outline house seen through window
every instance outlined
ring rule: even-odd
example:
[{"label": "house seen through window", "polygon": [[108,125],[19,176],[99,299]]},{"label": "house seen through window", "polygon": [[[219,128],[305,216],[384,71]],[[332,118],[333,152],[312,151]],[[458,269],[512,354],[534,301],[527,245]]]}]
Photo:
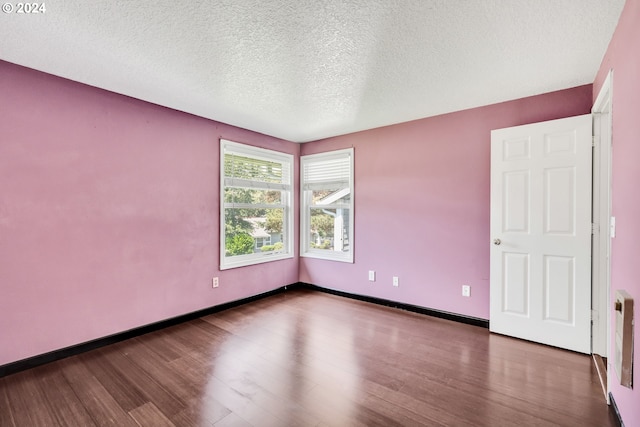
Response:
[{"label": "house seen through window", "polygon": [[221,268],[225,269],[292,257],[293,221],[292,204],[293,155],[226,141],[221,139]]},{"label": "house seen through window", "polygon": [[347,149],[301,157],[301,256],[329,259],[353,263],[353,149]]}]

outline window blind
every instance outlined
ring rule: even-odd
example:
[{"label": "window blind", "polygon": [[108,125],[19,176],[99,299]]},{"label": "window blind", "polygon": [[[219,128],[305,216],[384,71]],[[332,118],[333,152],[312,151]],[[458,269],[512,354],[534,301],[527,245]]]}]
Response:
[{"label": "window blind", "polygon": [[309,155],[301,156],[300,165],[301,206],[300,219],[301,228],[300,233],[300,256],[353,263],[354,209],[354,148],[340,150]]},{"label": "window blind", "polygon": [[291,186],[290,165],[279,156],[275,156],[255,147],[251,147],[251,153],[245,152],[248,151],[244,147],[227,143],[224,148],[224,185],[229,187],[252,188],[270,190],[290,190]]},{"label": "window blind", "polygon": [[310,190],[328,188],[349,188],[351,180],[351,150],[338,152],[330,156],[325,156],[320,160],[314,160],[312,156],[305,156],[302,161],[302,171],[303,190]]},{"label": "window blind", "polygon": [[294,158],[292,154],[275,151],[220,139],[220,266],[221,270],[289,258],[293,257],[293,199],[292,195]]}]

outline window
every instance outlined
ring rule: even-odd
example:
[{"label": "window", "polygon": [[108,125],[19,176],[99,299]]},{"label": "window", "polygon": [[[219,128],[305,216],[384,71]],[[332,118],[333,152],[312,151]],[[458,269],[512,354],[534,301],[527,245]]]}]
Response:
[{"label": "window", "polygon": [[293,163],[293,155],[221,140],[221,265],[221,269],[231,268],[293,257],[292,241],[293,237],[292,189]]},{"label": "window", "polygon": [[331,152],[305,156],[301,156],[301,256],[318,258],[349,262],[353,262],[353,202],[354,198],[353,173],[353,148]]}]

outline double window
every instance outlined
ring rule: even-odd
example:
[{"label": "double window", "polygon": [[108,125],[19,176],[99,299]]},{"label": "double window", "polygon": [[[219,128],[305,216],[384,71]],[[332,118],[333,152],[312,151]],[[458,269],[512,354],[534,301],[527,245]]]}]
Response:
[{"label": "double window", "polygon": [[293,214],[292,210],[293,172],[293,155],[221,140],[221,262],[221,269],[225,269],[293,257]]},{"label": "double window", "polygon": [[300,236],[301,248],[300,252],[301,256],[349,262],[353,262],[353,228],[354,221],[353,194],[354,190],[353,181],[353,148],[301,157],[301,231]]},{"label": "double window", "polygon": [[[221,215],[220,269],[226,269],[293,257],[293,155],[221,140]],[[300,227],[300,256],[348,262],[353,262],[354,209],[353,200],[353,148],[305,156],[301,156],[300,179],[301,194]]]}]

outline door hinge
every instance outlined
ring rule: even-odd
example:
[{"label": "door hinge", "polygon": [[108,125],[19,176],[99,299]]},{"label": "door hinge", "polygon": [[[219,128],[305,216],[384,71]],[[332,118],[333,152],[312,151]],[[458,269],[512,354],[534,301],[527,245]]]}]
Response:
[{"label": "door hinge", "polygon": [[599,224],[593,223],[591,225],[591,234],[594,235],[599,231]]},{"label": "door hinge", "polygon": [[595,135],[592,135],[592,147],[595,147],[596,145],[596,140]]}]

